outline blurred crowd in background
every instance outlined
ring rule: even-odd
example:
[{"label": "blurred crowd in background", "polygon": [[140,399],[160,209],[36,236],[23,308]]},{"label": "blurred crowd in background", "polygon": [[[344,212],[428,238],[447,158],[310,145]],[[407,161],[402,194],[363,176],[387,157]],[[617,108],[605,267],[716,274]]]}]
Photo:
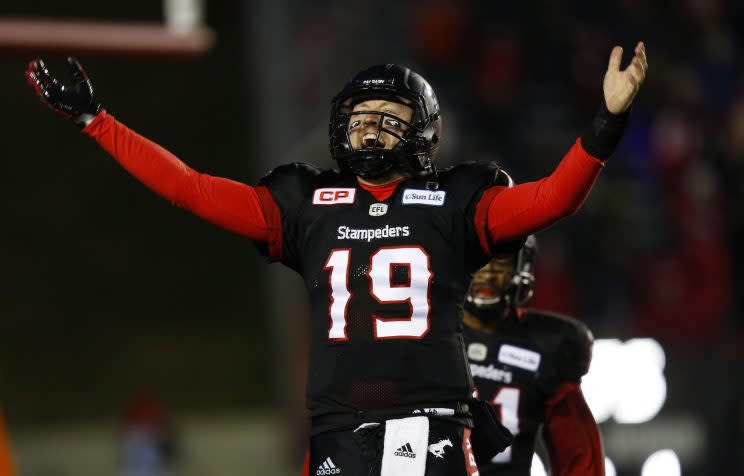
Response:
[{"label": "blurred crowd in background", "polygon": [[530,305],[566,313],[586,321],[598,337],[652,336],[661,342],[670,358],[668,412],[691,408],[706,421],[708,449],[701,475],[744,468],[741,456],[735,457],[744,443],[744,388],[740,368],[744,351],[744,163],[744,3],[723,0],[512,2],[431,0],[397,2],[394,8],[377,8],[374,1],[350,15],[347,1],[303,2],[293,18],[299,84],[294,98],[307,124],[328,102],[327,92],[338,86],[337,70],[351,72],[366,62],[403,62],[429,79],[443,104],[444,135],[439,167],[467,160],[496,160],[519,182],[537,180],[550,172],[591,118],[602,96],[602,80],[611,47],[623,45],[626,65],[637,41],[645,41],[650,63],[648,78],[633,107],[631,119],[619,151],[610,159],[580,214],[540,232],[536,292]]},{"label": "blurred crowd in background", "polygon": [[632,118],[621,147],[608,164],[586,206],[578,216],[540,235],[540,271],[535,303],[581,317],[601,332],[655,335],[671,343],[706,347],[735,329],[744,330],[744,294],[735,291],[744,285],[744,257],[737,245],[742,242],[744,158],[744,30],[744,6],[718,0],[571,2],[465,2],[433,0],[398,2],[393,9],[377,9],[371,1],[355,15],[349,15],[347,2],[302,2],[305,10],[296,13],[294,43],[300,50],[296,100],[307,121],[325,106],[337,76],[327,71],[355,71],[358,58],[403,59],[429,79],[443,104],[445,129],[440,166],[467,160],[496,160],[519,182],[539,179],[551,171],[599,106],[604,72],[612,45],[624,46],[626,64],[637,41],[647,43],[651,71],[632,112]]},{"label": "blurred crowd in background", "polygon": [[[237,1],[206,3],[207,24],[218,34],[215,50],[194,61],[82,57],[106,106],[127,124],[165,146],[199,170],[255,183],[270,162],[305,161],[332,168],[327,149],[327,120],[331,98],[352,74],[371,63],[400,62],[423,74],[435,88],[443,108],[444,134],[439,167],[467,160],[496,160],[520,183],[548,175],[589,121],[602,96],[602,79],[612,45],[623,45],[627,61],[637,40],[646,42],[650,68],[619,151],[610,159],[580,214],[539,234],[537,289],[532,305],[570,314],[587,322],[598,337],[655,336],[667,352],[668,411],[701,417],[706,432],[705,455],[688,474],[740,474],[744,469],[744,385],[740,364],[744,363],[744,35],[744,3],[735,0],[493,1],[415,0],[380,1],[298,0],[255,3],[283,9],[273,34],[285,34],[286,51],[267,60],[282,64],[288,74],[278,82],[289,87],[275,92],[289,104],[283,150],[271,150],[273,157],[260,162],[261,128],[271,111],[259,109],[261,68],[253,30],[254,6]],[[283,282],[269,286],[265,267],[246,243],[172,210],[126,176],[93,145],[36,104],[21,75],[29,54],[13,52],[0,58],[0,87],[13,91],[7,102],[16,130],[5,144],[7,173],[0,177],[0,211],[10,230],[2,235],[3,287],[0,320],[1,394],[12,433],[47,421],[113,418],[140,387],[162,396],[178,429],[178,414],[254,410],[259,414],[285,413],[289,429],[305,416],[276,404],[301,405],[304,346],[301,330],[277,329],[277,316],[266,313],[270,294],[286,300]],[[64,6],[51,0],[32,5],[15,0],[0,8],[0,13],[157,20],[161,7],[152,1],[102,6],[86,1]],[[202,440],[189,446],[188,430],[177,452],[154,443],[166,463],[209,446],[212,455],[230,449],[229,437],[244,434],[226,423],[230,431],[198,432]],[[125,419],[135,430],[121,441],[122,455],[150,437],[136,432],[137,422],[162,422],[161,404],[135,398]],[[258,458],[240,459],[247,469],[262,463],[261,455],[277,449],[273,438],[250,439]],[[302,307],[290,321],[301,329]],[[55,394],[56,406],[46,405],[45,393]],[[261,435],[277,425],[261,422]],[[32,448],[20,454],[28,466]],[[292,344],[281,343],[289,332]]]}]

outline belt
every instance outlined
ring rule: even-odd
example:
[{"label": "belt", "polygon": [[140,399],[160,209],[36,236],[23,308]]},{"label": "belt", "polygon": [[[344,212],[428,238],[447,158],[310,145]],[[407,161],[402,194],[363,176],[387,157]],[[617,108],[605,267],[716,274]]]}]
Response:
[{"label": "belt", "polygon": [[311,417],[312,434],[316,434],[321,432],[353,427],[370,422],[380,422],[392,418],[415,415],[425,415],[433,418],[449,420],[472,428],[472,421],[467,402],[437,402],[435,403],[427,403],[376,410],[359,410],[324,414]]}]

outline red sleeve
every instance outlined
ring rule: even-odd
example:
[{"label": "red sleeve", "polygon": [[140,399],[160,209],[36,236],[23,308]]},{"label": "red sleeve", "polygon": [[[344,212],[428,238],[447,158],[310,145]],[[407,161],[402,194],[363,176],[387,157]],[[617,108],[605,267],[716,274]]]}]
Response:
[{"label": "red sleeve", "polygon": [[276,241],[276,226],[266,221],[275,220],[278,210],[271,209],[277,205],[269,198],[261,199],[262,187],[253,187],[234,181],[196,172],[164,148],[136,133],[103,111],[82,131],[92,137],[130,173],[148,187],[177,206],[181,207],[221,227],[256,241],[267,242]]},{"label": "red sleeve", "polygon": [[586,199],[603,165],[602,161],[587,154],[578,139],[551,175],[538,181],[525,183],[509,188],[498,186],[491,188],[484,193],[476,207],[476,229],[482,246],[486,245],[485,240],[487,236],[489,244],[521,238],[548,226],[561,218],[575,213]]},{"label": "red sleeve", "polygon": [[545,421],[543,427],[543,437],[549,453],[551,472],[552,476],[604,476],[604,457],[599,430],[577,382],[565,382],[559,388],[554,396],[545,405]]}]

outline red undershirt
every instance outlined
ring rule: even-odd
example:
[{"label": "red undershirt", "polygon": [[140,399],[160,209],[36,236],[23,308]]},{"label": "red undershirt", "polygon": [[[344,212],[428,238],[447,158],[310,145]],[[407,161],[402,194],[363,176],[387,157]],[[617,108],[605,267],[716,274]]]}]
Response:
[{"label": "red undershirt", "polygon": [[388,199],[392,195],[403,178],[394,181],[387,184],[381,185],[369,185],[362,182],[358,180],[360,187],[369,192],[375,197],[375,199],[381,202]]},{"label": "red undershirt", "polygon": [[[103,110],[83,131],[93,138],[129,172],[151,189],[173,203],[217,225],[255,241],[268,243],[271,255],[276,258],[281,254],[281,223],[279,209],[267,189],[260,186],[254,187],[231,180],[197,172],[182,162],[172,153],[128,128]],[[514,240],[535,232],[576,211],[584,202],[604,163],[589,155],[577,140],[550,176],[534,182],[524,183],[510,188],[495,186],[485,191],[477,205],[474,219],[481,247],[488,255],[492,246],[500,242]],[[359,185],[381,201],[389,197],[401,181],[379,186]]]}]

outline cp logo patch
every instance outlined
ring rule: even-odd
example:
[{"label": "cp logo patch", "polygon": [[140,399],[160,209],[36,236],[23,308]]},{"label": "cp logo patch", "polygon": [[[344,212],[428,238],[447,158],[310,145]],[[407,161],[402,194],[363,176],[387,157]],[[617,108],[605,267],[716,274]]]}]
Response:
[{"label": "cp logo patch", "polygon": [[313,200],[314,205],[354,204],[356,188],[321,188],[314,191]]}]

